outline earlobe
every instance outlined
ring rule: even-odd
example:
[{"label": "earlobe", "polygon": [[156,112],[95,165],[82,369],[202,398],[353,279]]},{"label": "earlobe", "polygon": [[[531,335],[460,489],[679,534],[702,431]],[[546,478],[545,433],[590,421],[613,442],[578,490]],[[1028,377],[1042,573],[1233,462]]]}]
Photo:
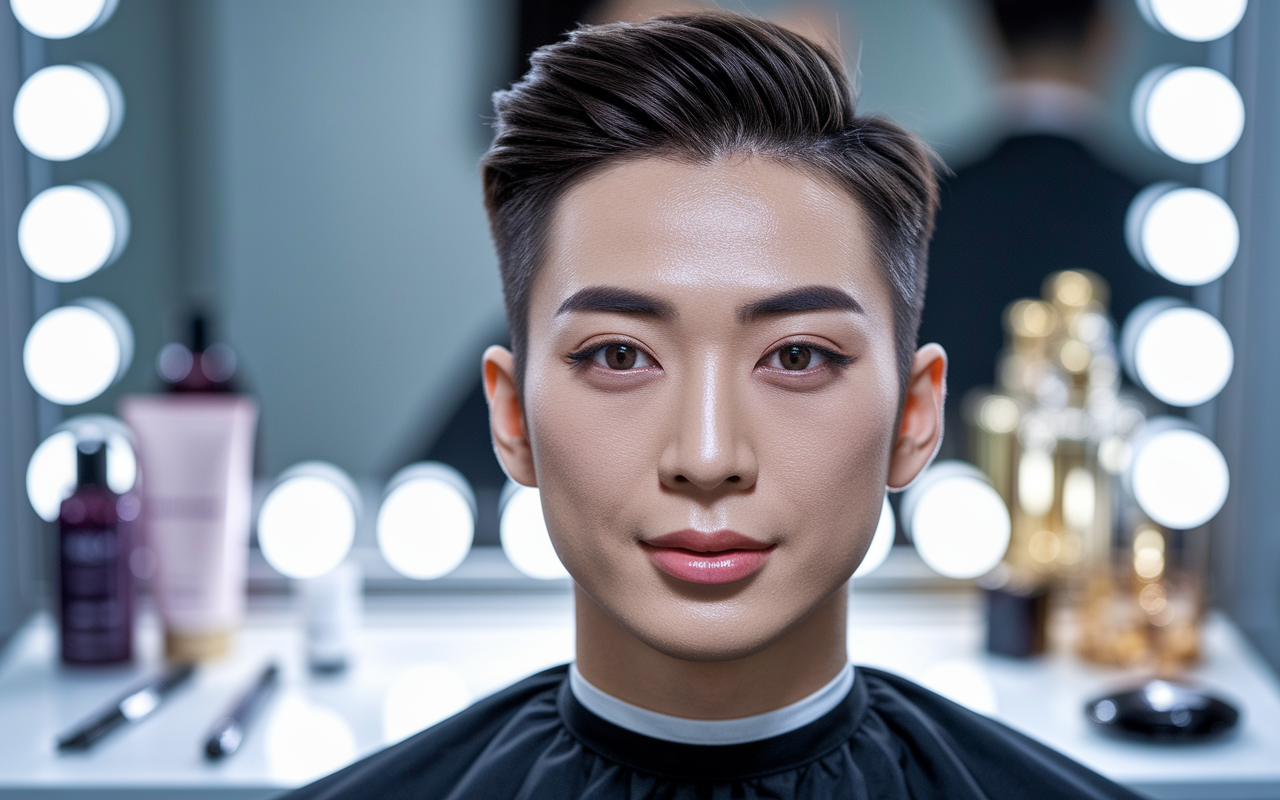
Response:
[{"label": "earlobe", "polygon": [[484,389],[489,408],[491,435],[495,453],[506,474],[517,483],[528,486],[536,486],[531,448],[516,379],[513,354],[504,347],[492,346],[485,351],[482,364]]},{"label": "earlobe", "polygon": [[887,482],[890,489],[898,490],[906,487],[925,469],[935,456],[941,443],[943,431],[943,414],[946,386],[946,353],[939,344],[927,344],[919,349],[914,357],[906,388],[901,420],[893,448]]}]

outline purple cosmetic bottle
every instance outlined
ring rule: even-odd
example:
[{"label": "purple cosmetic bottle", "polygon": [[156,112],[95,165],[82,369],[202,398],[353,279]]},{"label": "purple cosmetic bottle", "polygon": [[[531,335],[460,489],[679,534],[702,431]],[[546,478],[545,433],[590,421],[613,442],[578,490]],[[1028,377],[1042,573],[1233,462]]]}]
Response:
[{"label": "purple cosmetic bottle", "polygon": [[62,502],[59,521],[59,618],[61,658],[67,664],[104,664],[128,661],[132,656],[133,620],[133,578],[129,563],[131,552],[131,526],[120,519],[118,504],[121,498],[107,486],[106,446],[103,441],[89,440],[77,444],[77,485],[74,494]]}]

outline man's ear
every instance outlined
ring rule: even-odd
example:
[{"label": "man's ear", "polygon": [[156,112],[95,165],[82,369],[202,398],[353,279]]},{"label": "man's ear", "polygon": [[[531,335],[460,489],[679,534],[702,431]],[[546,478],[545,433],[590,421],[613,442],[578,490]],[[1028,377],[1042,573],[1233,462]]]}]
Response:
[{"label": "man's ear", "polygon": [[904,489],[933,459],[940,445],[943,432],[943,414],[946,378],[946,353],[939,344],[927,344],[919,349],[914,357],[906,387],[901,421],[892,450],[887,484],[890,489]]},{"label": "man's ear", "polygon": [[492,346],[485,351],[483,358],[483,376],[485,395],[489,406],[491,435],[496,454],[506,474],[517,483],[527,486],[537,486],[532,455],[524,413],[517,387],[513,354],[504,347]]}]

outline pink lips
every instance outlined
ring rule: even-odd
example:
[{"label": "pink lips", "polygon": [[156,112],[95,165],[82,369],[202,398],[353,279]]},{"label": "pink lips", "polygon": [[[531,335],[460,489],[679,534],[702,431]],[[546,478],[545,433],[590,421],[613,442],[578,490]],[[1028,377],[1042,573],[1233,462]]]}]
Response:
[{"label": "pink lips", "polygon": [[720,584],[734,582],[747,577],[761,569],[774,547],[731,530],[721,530],[709,533],[690,530],[681,530],[661,536],[641,544],[659,568],[678,579],[701,584]]}]

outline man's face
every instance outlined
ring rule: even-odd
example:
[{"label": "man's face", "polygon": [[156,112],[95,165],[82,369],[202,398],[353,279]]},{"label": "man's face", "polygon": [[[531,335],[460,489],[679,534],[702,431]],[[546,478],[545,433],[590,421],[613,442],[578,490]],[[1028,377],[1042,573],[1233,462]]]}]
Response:
[{"label": "man's face", "polygon": [[848,194],[800,171],[757,156],[699,165],[650,158],[609,167],[568,191],[557,208],[545,258],[531,295],[523,405],[535,475],[555,549],[581,589],[620,625],[657,651],[686,660],[721,660],[746,656],[775,641],[843,587],[861,559],[879,518],[894,435],[898,393],[890,291],[876,262],[863,213]]}]

